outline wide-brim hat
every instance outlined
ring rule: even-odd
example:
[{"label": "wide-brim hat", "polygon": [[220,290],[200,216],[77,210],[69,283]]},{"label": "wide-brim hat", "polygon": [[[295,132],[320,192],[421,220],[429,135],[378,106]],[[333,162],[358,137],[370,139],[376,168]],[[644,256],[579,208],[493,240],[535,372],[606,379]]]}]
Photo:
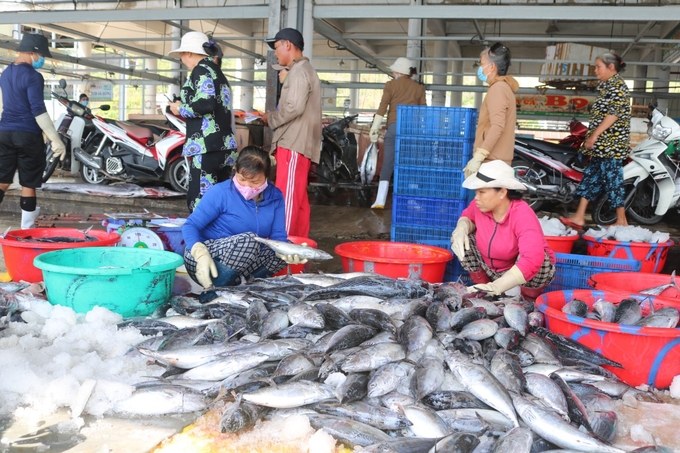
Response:
[{"label": "wide-brim hat", "polygon": [[208,56],[208,54],[204,48],[203,45],[209,41],[209,39],[206,34],[199,32],[187,32],[182,38],[180,43],[180,47],[169,52],[168,51],[168,55],[176,53],[188,52]]},{"label": "wide-brim hat", "polygon": [[28,52],[37,53],[45,57],[51,58],[52,56],[50,52],[47,38],[41,34],[24,34],[20,44],[15,51],[22,52]]},{"label": "wide-brim hat", "polygon": [[517,190],[522,191],[527,190],[527,187],[515,178],[514,169],[502,160],[495,160],[481,165],[478,171],[466,178],[462,185],[465,189],[475,190],[485,188],[504,188],[510,190]]},{"label": "wide-brim hat", "polygon": [[280,40],[285,40],[290,42],[294,45],[300,50],[304,50],[304,39],[302,35],[298,30],[291,28],[284,28],[277,33],[273,38],[266,38],[265,41],[271,49],[275,50],[275,43]]},{"label": "wide-brim hat", "polygon": [[411,69],[415,67],[415,65],[409,58],[400,57],[388,68],[393,71],[401,74],[410,75]]}]

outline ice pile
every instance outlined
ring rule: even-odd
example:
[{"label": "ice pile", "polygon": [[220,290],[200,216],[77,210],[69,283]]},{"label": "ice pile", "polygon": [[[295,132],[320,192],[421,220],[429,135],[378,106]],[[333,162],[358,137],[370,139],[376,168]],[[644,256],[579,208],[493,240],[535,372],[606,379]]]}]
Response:
[{"label": "ice pile", "polygon": [[101,415],[110,409],[115,402],[128,396],[133,390],[132,384],[141,381],[143,377],[161,373],[162,369],[148,366],[141,355],[125,356],[129,349],[145,339],[137,329],[118,330],[116,324],[122,320],[121,316],[103,308],[96,307],[85,315],[76,314],[71,308],[52,305],[44,300],[33,297],[25,303],[27,310],[20,314],[25,323],[13,322],[0,334],[0,368],[2,375],[0,382],[0,418],[12,415],[30,421],[54,412],[61,407],[72,408],[79,405],[77,397],[81,387],[91,385],[92,380],[96,381],[85,410],[92,415]]},{"label": "ice pile", "polygon": [[605,228],[595,229],[590,229],[586,231],[585,236],[589,236],[598,239],[603,239],[614,240],[622,242],[637,242],[660,243],[664,243],[668,241],[670,237],[669,233],[657,231],[653,233],[651,230],[637,226],[630,226],[610,226]]},{"label": "ice pile", "polygon": [[539,219],[543,232],[545,236],[572,236],[578,234],[577,231],[569,227],[567,227],[563,224],[556,218],[551,218],[547,216],[543,216],[543,217]]}]

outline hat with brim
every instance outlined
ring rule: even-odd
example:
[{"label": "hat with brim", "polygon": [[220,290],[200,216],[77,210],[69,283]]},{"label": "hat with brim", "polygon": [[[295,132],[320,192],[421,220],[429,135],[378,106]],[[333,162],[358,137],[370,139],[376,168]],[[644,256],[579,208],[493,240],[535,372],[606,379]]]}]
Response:
[{"label": "hat with brim", "polygon": [[179,53],[188,52],[196,54],[208,56],[208,54],[205,49],[203,45],[209,41],[209,38],[204,33],[198,32],[187,32],[182,38],[180,43],[180,47],[169,52],[168,55],[175,53]]},{"label": "hat with brim", "polygon": [[282,40],[289,41],[299,49],[304,51],[304,39],[302,35],[298,30],[291,28],[284,28],[277,33],[274,38],[266,38],[265,41],[271,49],[275,50],[275,42]]},{"label": "hat with brim", "polygon": [[504,188],[510,190],[517,190],[522,191],[527,190],[526,186],[516,179],[513,168],[503,161],[499,160],[496,160],[482,164],[477,172],[466,178],[462,185],[465,189],[475,190],[485,188]]},{"label": "hat with brim", "polygon": [[400,57],[388,68],[394,72],[402,74],[409,75],[411,70],[415,65],[409,58]]},{"label": "hat with brim", "polygon": [[25,52],[36,53],[41,55],[45,57],[51,58],[52,56],[49,49],[48,41],[46,37],[40,34],[23,34],[21,42],[16,51],[21,52]]},{"label": "hat with brim", "polygon": [[278,71],[285,70],[289,70],[291,69],[287,66],[285,66],[278,64],[273,64],[272,63],[271,68]]}]

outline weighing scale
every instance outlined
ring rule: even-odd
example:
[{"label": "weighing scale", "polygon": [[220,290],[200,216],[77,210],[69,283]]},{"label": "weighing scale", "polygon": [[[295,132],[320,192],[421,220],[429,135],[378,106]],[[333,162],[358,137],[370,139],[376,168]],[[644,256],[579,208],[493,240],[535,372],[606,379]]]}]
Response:
[{"label": "weighing scale", "polygon": [[124,220],[126,223],[117,228],[121,238],[117,245],[124,247],[145,248],[161,250],[165,250],[163,242],[160,236],[151,229],[153,227],[157,228],[161,225],[148,224],[152,220],[160,220],[168,218],[147,211],[138,213],[105,213],[105,215],[114,220]]}]

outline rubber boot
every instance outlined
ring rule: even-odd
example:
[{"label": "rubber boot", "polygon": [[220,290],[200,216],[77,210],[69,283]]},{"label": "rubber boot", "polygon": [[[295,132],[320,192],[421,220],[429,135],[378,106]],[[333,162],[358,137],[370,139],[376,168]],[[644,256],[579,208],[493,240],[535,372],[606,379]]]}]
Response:
[{"label": "rubber boot", "polygon": [[483,269],[479,269],[475,271],[468,271],[469,274],[473,284],[483,284],[488,283],[491,281],[489,277]]},{"label": "rubber boot", "polygon": [[536,288],[529,288],[522,286],[520,287],[521,291],[521,294],[525,299],[533,301],[541,295],[544,291],[546,287],[547,286],[544,286]]},{"label": "rubber boot", "polygon": [[382,179],[379,183],[376,199],[374,203],[371,207],[373,209],[384,209],[389,188],[389,181],[382,181]]},{"label": "rubber boot", "polygon": [[35,211],[28,211],[22,210],[21,229],[32,229],[35,225],[35,221],[39,215],[40,211],[40,207],[36,207]]}]

